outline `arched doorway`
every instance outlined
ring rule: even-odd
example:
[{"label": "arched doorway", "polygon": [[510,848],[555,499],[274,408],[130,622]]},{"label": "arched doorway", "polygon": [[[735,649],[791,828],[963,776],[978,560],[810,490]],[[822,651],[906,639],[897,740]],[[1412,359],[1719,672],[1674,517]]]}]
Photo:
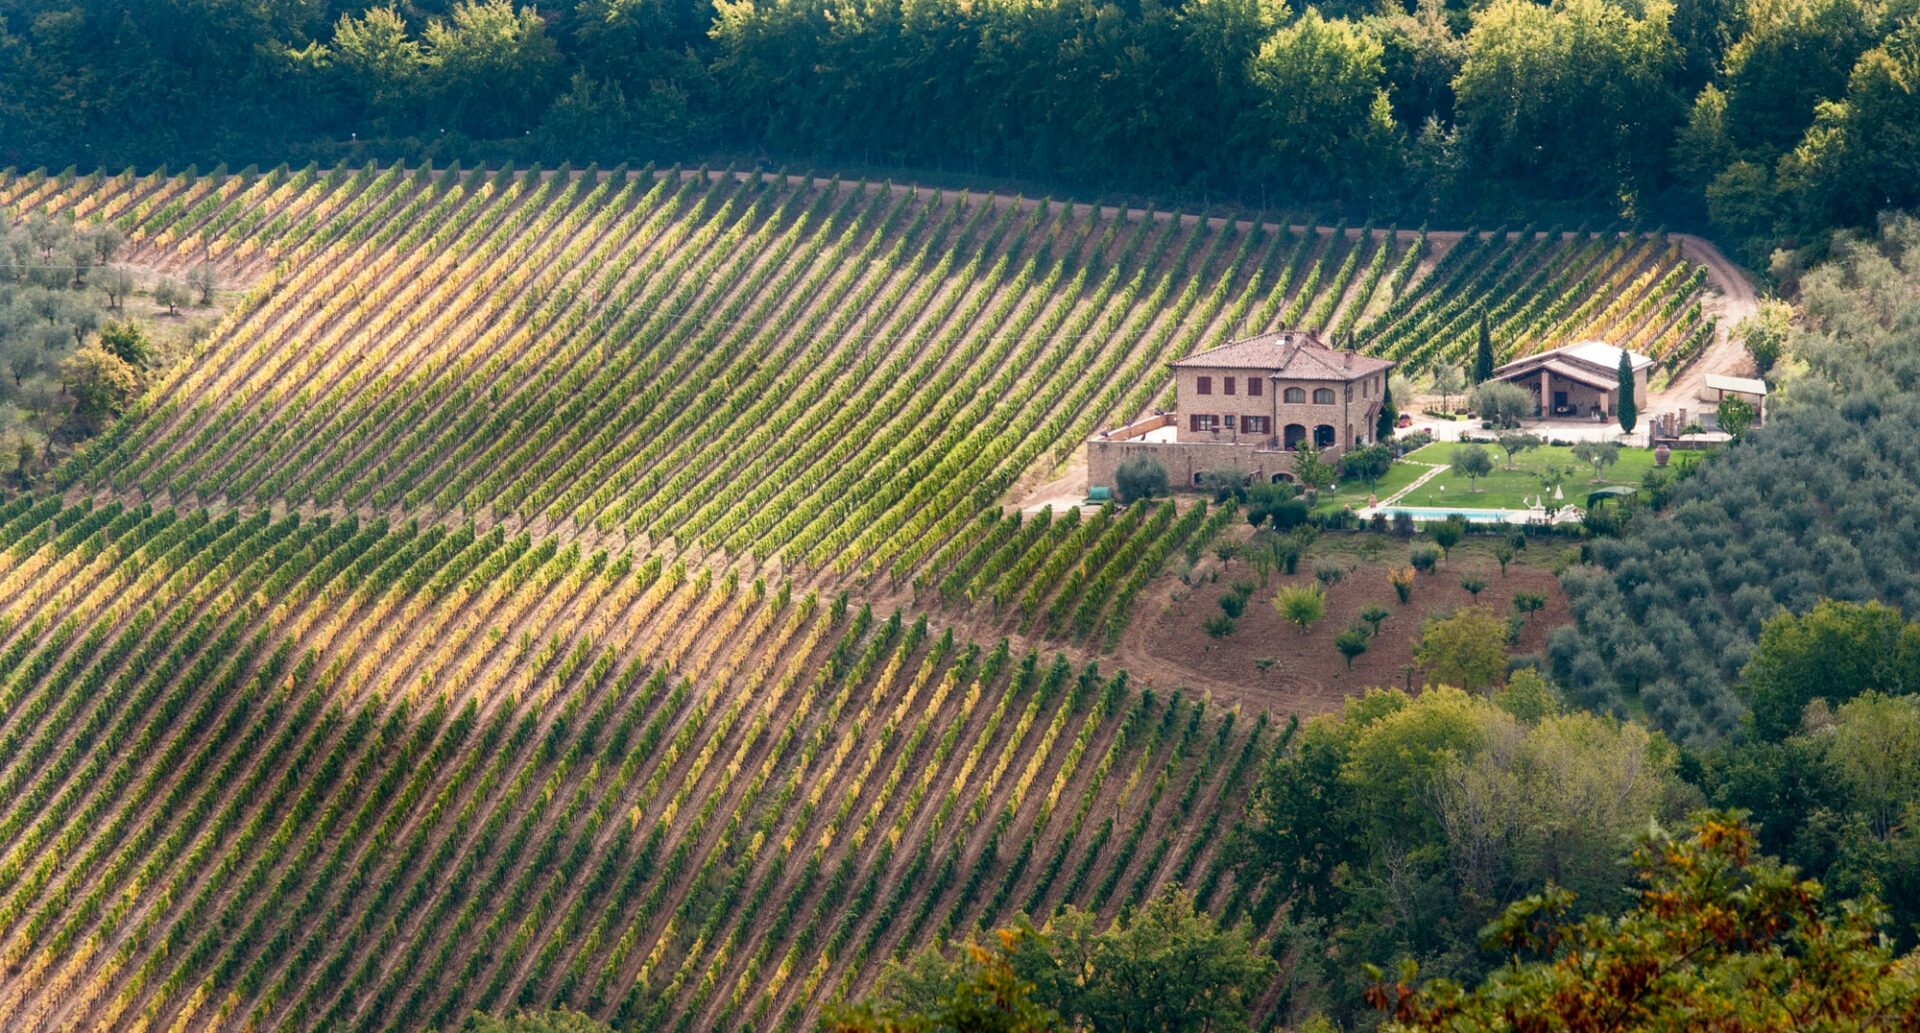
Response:
[{"label": "arched doorway", "polygon": [[1317,448],[1326,448],[1334,446],[1337,440],[1337,432],[1334,426],[1322,423],[1314,428],[1314,443]]},{"label": "arched doorway", "polygon": [[1291,451],[1297,449],[1299,443],[1307,438],[1307,430],[1305,426],[1296,423],[1286,425],[1284,429],[1283,444],[1285,449]]},{"label": "arched doorway", "polygon": [[1286,483],[1295,483],[1295,478],[1293,474],[1286,472],[1279,472],[1272,475],[1271,479],[1271,483],[1275,484]]}]

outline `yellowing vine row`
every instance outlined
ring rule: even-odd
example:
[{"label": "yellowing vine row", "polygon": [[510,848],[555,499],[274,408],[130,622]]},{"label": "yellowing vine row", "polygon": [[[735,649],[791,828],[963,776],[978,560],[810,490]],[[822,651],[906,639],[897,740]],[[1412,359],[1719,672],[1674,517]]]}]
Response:
[{"label": "yellowing vine row", "polygon": [[[1128,688],[1126,675],[959,641],[926,625],[720,573],[472,530],[81,506],[20,498],[0,509],[0,786],[0,962],[0,1027],[371,1028],[450,1026],[470,1011],[565,1003],[616,1019],[696,1027],[800,1027],[822,998],[867,984],[886,958],[929,939],[1071,901],[1112,911],[1164,881],[1220,870],[1220,842],[1196,813],[1237,800],[1273,739],[1261,722]],[[1145,855],[1102,830],[1141,824],[1177,849]],[[1157,778],[1151,792],[1113,774],[1132,769]],[[1073,873],[1124,872],[1108,886]]]}]

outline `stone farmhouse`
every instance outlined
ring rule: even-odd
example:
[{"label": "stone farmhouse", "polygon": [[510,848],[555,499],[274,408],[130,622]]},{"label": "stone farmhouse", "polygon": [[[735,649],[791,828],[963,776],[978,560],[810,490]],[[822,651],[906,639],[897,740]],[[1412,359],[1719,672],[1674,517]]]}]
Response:
[{"label": "stone farmhouse", "polygon": [[[1619,381],[1618,367],[1622,349],[1600,341],[1583,341],[1520,358],[1494,369],[1493,379],[1525,387],[1534,397],[1536,415],[1545,418],[1612,418]],[[1635,397],[1643,407],[1648,399],[1648,372],[1656,363],[1650,356],[1627,352],[1635,383]]]},{"label": "stone farmhouse", "polygon": [[1267,481],[1293,480],[1294,453],[1303,442],[1310,442],[1331,462],[1350,448],[1371,444],[1392,362],[1329,347],[1308,331],[1279,331],[1229,343],[1173,362],[1178,411],[1156,414],[1122,427],[1101,432],[1088,441],[1089,485],[1112,487],[1119,462],[1133,455],[1148,455],[1163,464],[1174,487],[1194,487],[1204,471],[1234,470]]}]

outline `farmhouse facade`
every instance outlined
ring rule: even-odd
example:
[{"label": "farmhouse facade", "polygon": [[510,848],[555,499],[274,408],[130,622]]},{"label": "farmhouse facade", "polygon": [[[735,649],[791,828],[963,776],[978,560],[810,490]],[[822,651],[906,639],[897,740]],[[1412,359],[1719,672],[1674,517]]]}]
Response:
[{"label": "farmhouse facade", "polygon": [[[1536,416],[1613,418],[1619,382],[1618,368],[1622,349],[1600,341],[1585,341],[1523,357],[1496,368],[1493,379],[1523,387],[1533,395]],[[1634,379],[1635,398],[1644,405],[1648,395],[1647,377],[1656,360],[1638,353],[1626,352]]]},{"label": "farmhouse facade", "polygon": [[1113,487],[1118,464],[1132,455],[1147,455],[1164,465],[1173,486],[1194,487],[1203,472],[1230,470],[1267,481],[1292,480],[1294,457],[1302,443],[1311,443],[1330,462],[1350,448],[1371,444],[1393,362],[1332,348],[1305,331],[1279,331],[1226,344],[1171,363],[1178,408],[1096,434],[1088,443],[1089,485]]}]

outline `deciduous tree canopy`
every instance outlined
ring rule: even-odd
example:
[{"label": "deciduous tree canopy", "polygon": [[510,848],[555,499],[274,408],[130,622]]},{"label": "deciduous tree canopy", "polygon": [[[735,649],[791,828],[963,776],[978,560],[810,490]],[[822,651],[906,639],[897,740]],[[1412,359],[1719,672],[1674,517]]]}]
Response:
[{"label": "deciduous tree canopy", "polygon": [[1174,0],[1168,4],[918,3],[901,0],[568,0],[536,7],[507,0],[423,0],[394,4],[166,0],[128,6],[61,0],[20,0],[0,13],[0,163],[95,166],[234,163],[362,156],[614,164],[695,159],[900,164],[946,171],[1263,204],[1360,204],[1377,217],[1511,220],[1529,209],[1563,216],[1712,222],[1761,261],[1773,244],[1915,200],[1915,47],[1899,6],[1859,0],[1694,0],[1678,9],[1664,0],[1504,0],[1482,5],[1290,5],[1278,0]]}]

